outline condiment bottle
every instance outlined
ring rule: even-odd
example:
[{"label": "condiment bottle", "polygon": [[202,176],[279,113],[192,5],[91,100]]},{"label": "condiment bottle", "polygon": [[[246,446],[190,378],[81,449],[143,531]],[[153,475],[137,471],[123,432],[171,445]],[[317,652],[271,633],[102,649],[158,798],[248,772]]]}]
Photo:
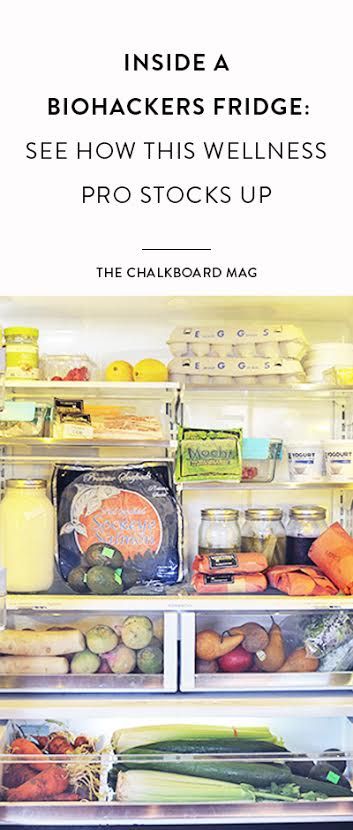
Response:
[{"label": "condiment bottle", "polygon": [[287,549],[286,560],[287,564],[309,565],[313,566],[313,562],[308,556],[308,552],[313,542],[327,529],[326,514],[326,509],[315,505],[300,505],[291,507],[289,513],[289,522],[287,526]]},{"label": "condiment bottle", "polygon": [[46,481],[41,479],[11,479],[7,481],[5,494],[0,506],[0,560],[7,570],[7,590],[11,592],[30,593],[49,590],[54,579],[55,529],[55,509],[46,494]]}]

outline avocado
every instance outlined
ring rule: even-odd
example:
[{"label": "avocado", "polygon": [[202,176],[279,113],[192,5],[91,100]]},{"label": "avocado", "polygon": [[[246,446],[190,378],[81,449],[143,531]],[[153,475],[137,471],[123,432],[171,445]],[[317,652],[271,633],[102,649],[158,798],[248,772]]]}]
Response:
[{"label": "avocado", "polygon": [[86,583],[87,568],[83,566],[79,566],[72,569],[69,573],[67,579],[68,583],[73,590],[79,593],[88,593],[89,589]]},{"label": "avocado", "polygon": [[108,544],[102,543],[95,543],[90,546],[85,553],[85,561],[89,567],[100,565],[108,566],[113,569],[124,567],[124,558],[120,551],[116,548]]},{"label": "avocado", "polygon": [[87,584],[90,592],[97,594],[111,595],[116,594],[121,594],[123,591],[123,585],[119,573],[119,569],[115,573],[110,567],[97,565],[88,570],[87,575]]}]

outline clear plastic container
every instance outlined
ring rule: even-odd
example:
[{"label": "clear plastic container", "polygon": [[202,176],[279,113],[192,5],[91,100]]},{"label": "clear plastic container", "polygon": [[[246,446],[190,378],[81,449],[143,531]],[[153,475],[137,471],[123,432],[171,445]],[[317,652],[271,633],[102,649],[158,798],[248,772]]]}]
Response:
[{"label": "clear plastic container", "polygon": [[41,359],[41,372],[43,379],[51,381],[70,381],[74,382],[89,381],[97,378],[97,366],[86,354],[81,355],[43,355]]},{"label": "clear plastic container", "polygon": [[245,512],[245,523],[243,526],[241,534],[241,550],[245,552],[260,552],[264,553],[267,559],[269,568],[276,565],[284,564],[286,560],[286,531],[282,521],[282,511],[278,508],[258,507],[260,508],[248,508]]},{"label": "clear plastic container", "polygon": [[12,380],[35,380],[39,378],[39,361],[38,340],[39,332],[37,328],[33,328],[17,326],[4,329],[6,348],[6,378]]},{"label": "clear plastic container", "polygon": [[27,403],[9,401],[5,403],[4,411],[0,411],[0,438],[4,439],[38,437],[44,436],[46,418],[50,408],[46,406],[41,406],[31,402]]},{"label": "clear plastic container", "polygon": [[313,561],[308,557],[308,552],[313,542],[327,529],[326,514],[326,509],[315,505],[301,505],[292,507],[289,512],[289,522],[287,526],[287,542],[286,563],[290,565],[308,565],[313,566]]},{"label": "clear plastic container", "polygon": [[273,481],[276,469],[276,464],[281,455],[282,445],[282,441],[274,439],[243,439],[243,446],[242,482],[248,482],[252,481],[257,482],[264,483]]}]

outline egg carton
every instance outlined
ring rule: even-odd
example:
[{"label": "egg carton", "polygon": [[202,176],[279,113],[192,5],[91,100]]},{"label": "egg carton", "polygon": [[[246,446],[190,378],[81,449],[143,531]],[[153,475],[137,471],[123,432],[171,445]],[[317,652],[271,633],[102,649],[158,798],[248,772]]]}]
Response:
[{"label": "egg carton", "polygon": [[302,332],[299,328],[293,325],[273,325],[265,326],[259,322],[245,328],[238,324],[221,328],[217,325],[200,327],[178,327],[173,330],[168,341],[171,352],[176,357],[191,357],[250,358],[259,357],[276,359],[289,358],[301,360],[307,352],[308,345]]},{"label": "egg carton", "polygon": [[305,381],[305,374],[299,361],[291,358],[280,360],[261,359],[257,358],[250,361],[238,360],[234,358],[222,359],[210,356],[205,358],[179,357],[173,359],[168,366],[170,380],[183,384],[187,383],[195,386],[212,385],[246,386],[246,387],[259,385],[270,386],[285,385],[290,386]]}]

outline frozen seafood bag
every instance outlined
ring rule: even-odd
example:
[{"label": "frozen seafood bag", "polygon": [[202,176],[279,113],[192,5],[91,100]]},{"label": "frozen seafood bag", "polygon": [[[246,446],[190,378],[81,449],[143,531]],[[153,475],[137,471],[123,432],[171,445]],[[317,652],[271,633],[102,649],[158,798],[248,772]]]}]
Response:
[{"label": "frozen seafood bag", "polygon": [[174,490],[168,462],[151,463],[107,467],[56,465],[53,477],[53,497],[57,507],[58,527],[58,555],[60,571],[66,581],[71,570],[83,564],[86,551],[93,545],[101,544],[110,546],[120,552],[124,561],[124,565],[137,571],[140,585],[154,580],[164,584],[173,584],[182,579],[181,537],[181,512]]}]

